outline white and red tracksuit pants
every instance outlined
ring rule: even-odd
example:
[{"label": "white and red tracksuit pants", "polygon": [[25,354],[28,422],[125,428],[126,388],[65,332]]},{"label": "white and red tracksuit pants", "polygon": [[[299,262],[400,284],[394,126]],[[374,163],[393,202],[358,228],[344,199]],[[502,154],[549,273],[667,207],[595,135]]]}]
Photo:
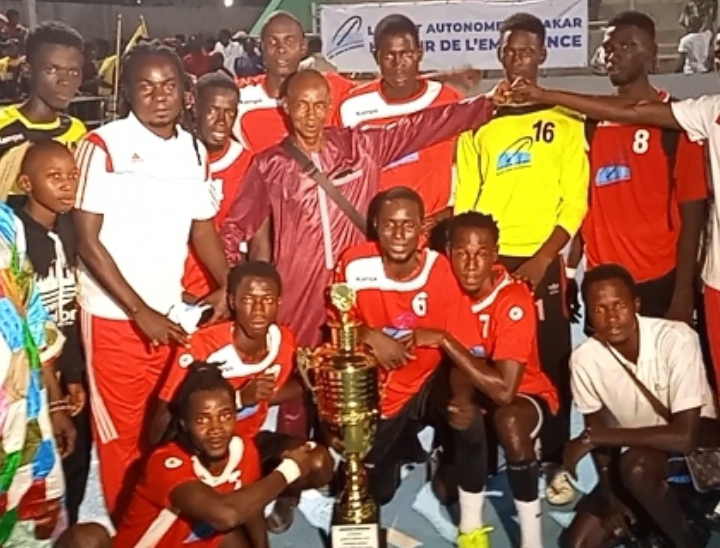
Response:
[{"label": "white and red tracksuit pants", "polygon": [[113,519],[118,519],[124,511],[131,497],[137,475],[150,404],[157,394],[161,377],[173,354],[173,349],[169,346],[151,347],[132,322],[125,320],[113,320],[94,316],[83,310],[81,314],[81,330],[87,358],[87,367],[93,423],[93,430],[99,461],[101,483],[107,509]]}]

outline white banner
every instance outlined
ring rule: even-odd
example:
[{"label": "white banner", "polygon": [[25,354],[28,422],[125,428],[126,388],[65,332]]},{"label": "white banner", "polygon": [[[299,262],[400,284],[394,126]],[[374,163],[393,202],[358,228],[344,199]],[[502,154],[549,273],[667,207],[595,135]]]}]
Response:
[{"label": "white banner", "polygon": [[431,1],[365,4],[321,5],[321,32],[324,55],[343,72],[377,72],[377,66],[373,56],[373,31],[378,22],[388,15],[397,13],[406,15],[418,25],[424,53],[422,70],[444,70],[467,65],[481,69],[499,69],[500,65],[497,57],[500,24],[508,17],[517,12],[531,13],[543,20],[546,26],[548,55],[544,68],[585,67],[588,60],[588,23],[587,0],[551,0],[505,1],[452,0],[439,2]]}]

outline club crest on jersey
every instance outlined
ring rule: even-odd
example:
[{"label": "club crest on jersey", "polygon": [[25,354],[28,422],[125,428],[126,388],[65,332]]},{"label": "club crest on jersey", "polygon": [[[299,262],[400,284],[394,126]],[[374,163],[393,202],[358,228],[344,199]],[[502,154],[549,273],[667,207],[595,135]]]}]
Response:
[{"label": "club crest on jersey", "polygon": [[417,315],[411,312],[405,312],[397,316],[393,323],[393,327],[402,330],[412,330],[416,328],[417,324]]},{"label": "club crest on jersey", "polygon": [[623,165],[611,165],[599,168],[595,177],[595,183],[597,187],[606,186],[631,179],[631,170],[629,166]]},{"label": "club crest on jersey", "polygon": [[482,345],[475,345],[477,346],[473,346],[470,350],[470,352],[474,357],[481,358],[485,358],[487,354],[486,348]]},{"label": "club crest on jersey", "polygon": [[532,162],[532,156],[530,150],[534,140],[530,137],[522,137],[511,145],[499,155],[496,164],[496,170],[498,174],[515,169],[529,167]]}]

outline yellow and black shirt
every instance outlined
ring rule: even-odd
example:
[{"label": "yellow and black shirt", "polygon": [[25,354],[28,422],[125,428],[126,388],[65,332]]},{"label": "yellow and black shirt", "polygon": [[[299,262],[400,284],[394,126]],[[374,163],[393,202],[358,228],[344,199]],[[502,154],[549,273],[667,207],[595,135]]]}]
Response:
[{"label": "yellow and black shirt", "polygon": [[22,193],[15,183],[22,155],[12,154],[12,150],[26,143],[48,139],[53,139],[71,148],[75,146],[87,131],[84,125],[80,120],[65,114],[60,114],[55,121],[48,123],[34,123],[27,119],[19,110],[19,105],[13,105],[0,109],[0,173],[3,179],[0,183],[0,198],[4,199],[8,192],[15,194]]},{"label": "yellow and black shirt", "polygon": [[493,119],[478,129],[459,136],[457,151],[457,183],[454,208],[456,214],[471,211],[492,215],[500,227],[500,253],[506,256],[531,257],[549,237],[557,225],[573,236],[580,227],[588,206],[589,169],[584,132],[584,123],[580,116],[559,107],[531,106],[526,107],[501,108]]}]

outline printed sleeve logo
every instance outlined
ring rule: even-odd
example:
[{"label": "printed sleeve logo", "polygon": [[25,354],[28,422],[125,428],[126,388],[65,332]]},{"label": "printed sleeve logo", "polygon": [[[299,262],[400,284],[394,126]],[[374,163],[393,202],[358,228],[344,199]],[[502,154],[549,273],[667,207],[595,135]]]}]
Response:
[{"label": "printed sleeve logo", "polygon": [[168,470],[173,470],[179,468],[182,464],[182,460],[176,457],[170,457],[165,460],[164,465]]},{"label": "printed sleeve logo", "polygon": [[331,60],[338,56],[351,51],[364,48],[364,38],[362,34],[362,30],[363,22],[360,16],[355,15],[350,17],[343,22],[332,37],[326,54],[328,59]]},{"label": "printed sleeve logo", "polygon": [[182,368],[186,368],[190,366],[195,360],[193,356],[190,354],[182,354],[178,359],[178,363]]},{"label": "printed sleeve logo", "polygon": [[519,306],[513,306],[509,311],[509,318],[514,321],[518,321],[520,320],[524,317],[524,313],[523,309]]}]

